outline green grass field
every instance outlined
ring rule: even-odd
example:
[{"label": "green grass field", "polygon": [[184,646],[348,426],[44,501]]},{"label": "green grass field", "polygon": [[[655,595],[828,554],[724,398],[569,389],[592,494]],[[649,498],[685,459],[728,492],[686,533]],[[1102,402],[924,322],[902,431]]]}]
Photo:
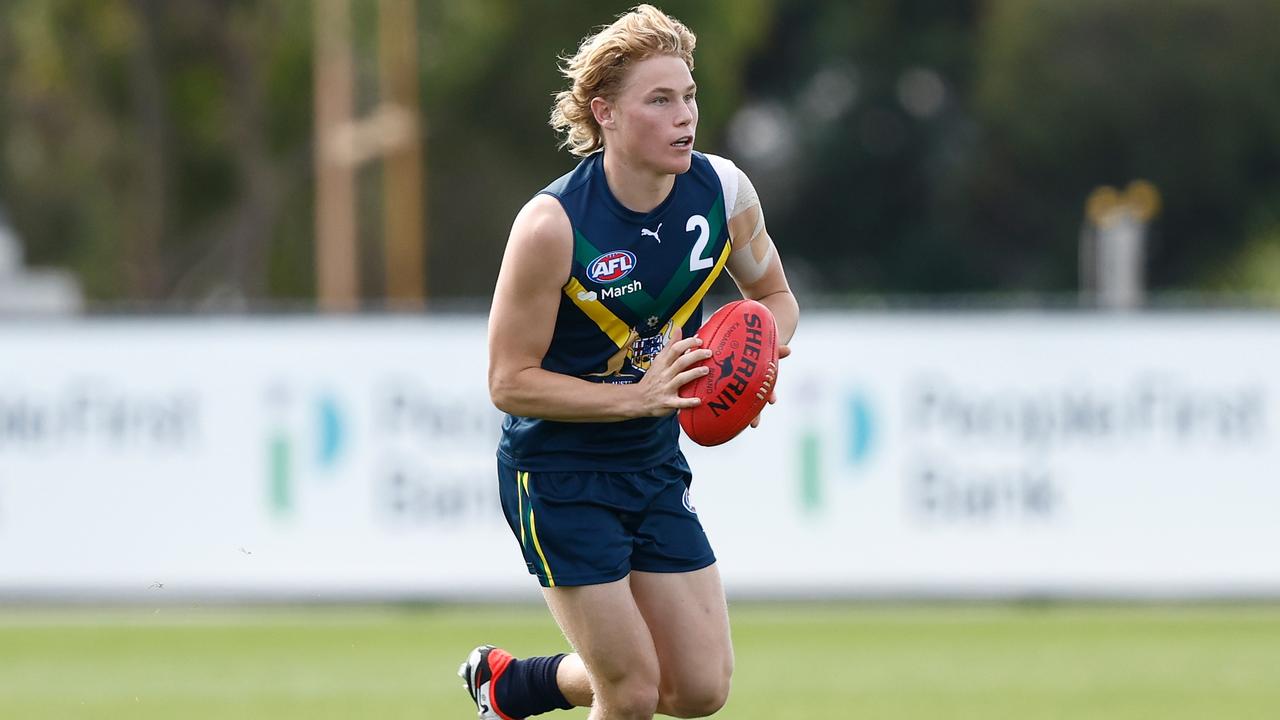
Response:
[{"label": "green grass field", "polygon": [[[737,660],[733,696],[718,717],[740,720],[834,719],[1037,718],[1280,718],[1280,606],[1091,606],[743,604],[732,607]],[[351,720],[355,718],[461,720],[475,716],[453,672],[468,650],[480,641],[498,642],[519,655],[564,649],[564,642],[541,607],[303,608],[232,609],[169,607],[107,610],[0,608],[0,718]],[[585,719],[585,710],[543,716]]]}]

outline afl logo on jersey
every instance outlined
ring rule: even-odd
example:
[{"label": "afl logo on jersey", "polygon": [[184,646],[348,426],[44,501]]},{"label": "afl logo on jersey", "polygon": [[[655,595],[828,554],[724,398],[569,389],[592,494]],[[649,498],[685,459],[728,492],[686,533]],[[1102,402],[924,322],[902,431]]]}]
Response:
[{"label": "afl logo on jersey", "polygon": [[636,264],[636,257],[632,252],[623,250],[604,253],[591,262],[587,268],[587,273],[590,280],[599,283],[611,283],[626,277],[634,268]]}]

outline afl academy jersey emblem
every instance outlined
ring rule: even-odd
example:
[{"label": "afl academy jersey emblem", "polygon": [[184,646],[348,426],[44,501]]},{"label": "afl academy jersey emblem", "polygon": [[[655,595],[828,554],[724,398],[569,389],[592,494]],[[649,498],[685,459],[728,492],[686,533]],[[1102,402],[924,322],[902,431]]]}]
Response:
[{"label": "afl academy jersey emblem", "polygon": [[636,257],[632,252],[625,250],[618,250],[602,254],[590,263],[587,269],[589,279],[597,283],[611,283],[623,279],[632,272],[636,265]]}]

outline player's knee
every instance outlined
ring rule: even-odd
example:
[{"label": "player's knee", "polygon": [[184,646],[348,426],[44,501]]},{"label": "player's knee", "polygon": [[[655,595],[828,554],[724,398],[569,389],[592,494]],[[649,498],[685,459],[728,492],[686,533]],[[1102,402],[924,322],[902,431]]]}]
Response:
[{"label": "player's knee", "polygon": [[611,717],[645,719],[652,718],[657,710],[659,694],[656,682],[635,678],[629,678],[596,690],[597,701],[607,707]]},{"label": "player's knee", "polygon": [[679,696],[671,699],[670,706],[667,710],[668,714],[680,718],[702,718],[710,716],[719,711],[726,703],[728,696],[727,688],[711,690]]},{"label": "player's knee", "polygon": [[695,685],[686,686],[678,689],[663,698],[664,712],[678,718],[700,718],[712,715],[719,711],[727,701],[730,688],[730,677],[728,672],[717,678],[709,678]]}]

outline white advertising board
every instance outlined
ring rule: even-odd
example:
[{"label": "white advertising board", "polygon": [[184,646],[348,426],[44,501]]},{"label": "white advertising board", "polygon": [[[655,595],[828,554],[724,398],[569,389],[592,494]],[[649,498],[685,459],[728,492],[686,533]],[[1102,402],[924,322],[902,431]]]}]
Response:
[{"label": "white advertising board", "polygon": [[[731,595],[1021,595],[1182,596],[1280,595],[1280,379],[1280,317],[1204,313],[1174,316],[809,314],[780,372],[778,404],[768,409],[761,427],[715,449],[683,444],[695,472],[693,498],[717,552]],[[138,320],[8,324],[0,328],[0,596],[135,597],[443,598],[465,596],[537,597],[498,505],[493,455],[502,416],[487,401],[482,317],[413,319]]]},{"label": "white advertising board", "polygon": [[487,400],[483,319],[420,321],[186,321],[98,322],[5,328],[0,350],[0,588],[32,591],[132,593],[142,587],[177,594],[282,594],[316,598],[506,592],[529,584],[497,505],[494,450],[502,417]]},{"label": "white advertising board", "polygon": [[1186,316],[878,316],[807,320],[778,381],[782,396],[752,440],[738,439],[728,452],[689,452],[700,467],[714,466],[716,476],[697,489],[704,523],[721,538],[720,559],[741,589],[763,592],[813,591],[906,594],[1194,596],[1280,594],[1280,425],[1280,323],[1273,317],[1209,314]]}]

